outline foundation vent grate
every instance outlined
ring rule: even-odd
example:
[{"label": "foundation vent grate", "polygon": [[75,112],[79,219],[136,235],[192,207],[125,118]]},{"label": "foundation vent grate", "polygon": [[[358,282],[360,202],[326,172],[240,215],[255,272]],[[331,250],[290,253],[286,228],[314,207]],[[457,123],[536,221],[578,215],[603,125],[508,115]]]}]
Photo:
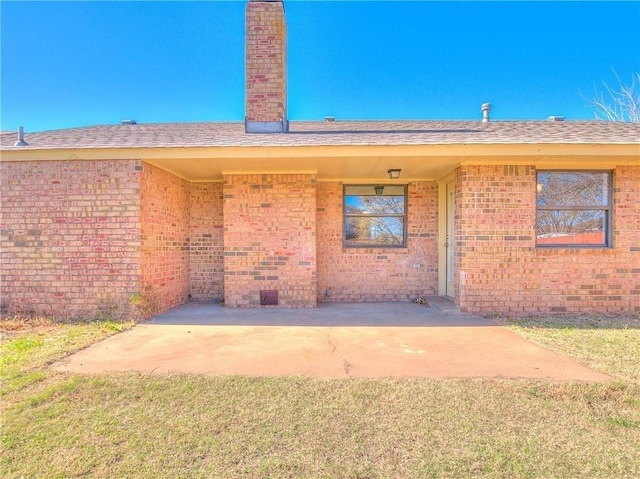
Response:
[{"label": "foundation vent grate", "polygon": [[270,305],[278,305],[278,290],[260,290],[260,304],[265,306]]}]

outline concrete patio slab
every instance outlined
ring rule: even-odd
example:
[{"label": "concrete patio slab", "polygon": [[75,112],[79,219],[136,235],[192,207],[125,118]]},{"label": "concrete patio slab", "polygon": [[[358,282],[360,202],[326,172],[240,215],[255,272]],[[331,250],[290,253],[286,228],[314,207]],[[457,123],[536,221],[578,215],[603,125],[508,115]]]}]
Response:
[{"label": "concrete patio slab", "polygon": [[608,381],[610,376],[581,365],[565,356],[549,351],[521,338],[509,330],[480,317],[454,315],[444,316],[433,309],[407,303],[324,305],[316,309],[304,310],[261,309],[241,310],[208,304],[189,303],[109,338],[71,356],[53,366],[56,370],[80,373],[100,373],[112,371],[137,371],[145,373],[182,373],[254,375],[258,376],[301,375],[328,377],[434,377],[542,378],[561,381]]}]

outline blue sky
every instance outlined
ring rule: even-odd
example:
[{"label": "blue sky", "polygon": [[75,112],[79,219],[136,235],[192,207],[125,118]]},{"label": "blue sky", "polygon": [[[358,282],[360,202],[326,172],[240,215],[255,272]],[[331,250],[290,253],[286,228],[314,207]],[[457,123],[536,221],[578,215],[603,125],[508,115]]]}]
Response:
[{"label": "blue sky", "polygon": [[[290,120],[318,120],[329,114],[341,119],[480,119],[480,104],[492,102],[495,120],[544,119],[551,115],[562,115],[569,119],[593,119],[593,112],[579,93],[592,97],[604,81],[615,83],[614,69],[627,83],[640,68],[640,2],[500,2],[292,1],[285,1],[288,31],[288,108]],[[1,130],[16,130],[20,124],[30,131],[100,124],[117,124],[123,119],[135,119],[139,122],[200,121],[242,121],[244,114],[244,1],[86,2],[21,2],[1,1]]]}]

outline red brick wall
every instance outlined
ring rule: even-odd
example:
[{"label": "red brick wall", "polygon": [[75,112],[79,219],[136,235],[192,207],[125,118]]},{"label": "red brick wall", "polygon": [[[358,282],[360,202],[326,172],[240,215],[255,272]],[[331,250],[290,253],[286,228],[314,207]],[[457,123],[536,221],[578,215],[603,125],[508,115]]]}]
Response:
[{"label": "red brick wall", "polygon": [[535,248],[535,221],[536,175],[533,166],[465,166],[458,169],[457,176],[456,233],[458,281],[456,287],[458,293],[457,302],[461,311],[485,314],[528,315],[552,312],[616,312],[640,310],[640,204],[637,200],[640,195],[640,167],[617,167],[614,172],[613,214],[614,224],[614,248],[581,249],[577,248]]},{"label": "red brick wall", "polygon": [[257,174],[253,175],[224,175],[223,199],[224,223],[224,281],[225,305],[231,307],[259,307],[259,290],[279,290],[279,307],[314,307],[316,303],[316,176],[307,174]]},{"label": "red brick wall", "polygon": [[192,300],[201,301],[224,299],[223,247],[222,182],[216,183],[192,183],[190,193],[190,288]]},{"label": "red brick wall", "polygon": [[[0,162],[2,197],[0,212],[2,306],[7,314],[40,314],[62,318],[128,317],[158,313],[190,299],[207,300],[224,297],[227,306],[258,306],[260,289],[277,289],[283,307],[312,307],[319,302],[400,301],[437,294],[437,190],[435,182],[413,182],[408,185],[408,248],[342,248],[342,183],[316,181],[315,175],[227,175],[223,183],[191,183],[137,160],[99,161]],[[535,168],[527,166],[464,166],[457,170],[456,246],[457,302],[464,313],[526,315],[549,312],[640,311],[640,166],[619,166],[613,174],[613,248],[535,248]]]},{"label": "red brick wall", "polygon": [[407,225],[408,243],[406,248],[344,248],[342,242],[343,220],[343,184],[336,182],[320,182],[318,186],[317,205],[318,249],[318,302],[355,302],[406,301],[437,294],[438,266],[437,243],[438,223],[437,187],[435,182],[413,182],[408,184]]},{"label": "red brick wall", "polygon": [[246,120],[263,122],[274,121],[279,121],[286,117],[286,27],[284,17],[284,8],[282,2],[264,1],[252,1],[247,4],[246,11]]},{"label": "red brick wall", "polygon": [[3,307],[8,314],[45,315],[55,318],[115,318],[134,314],[129,297],[139,290],[141,274],[139,263],[140,245],[139,229],[140,223],[139,180],[141,165],[139,161],[71,161],[0,162],[0,176],[2,185],[1,218],[2,247],[1,290]]},{"label": "red brick wall", "polygon": [[190,288],[189,197],[190,185],[187,181],[148,164],[143,164],[141,179],[141,227],[142,249],[141,263],[142,275],[142,308],[145,316],[158,313],[189,300]]}]

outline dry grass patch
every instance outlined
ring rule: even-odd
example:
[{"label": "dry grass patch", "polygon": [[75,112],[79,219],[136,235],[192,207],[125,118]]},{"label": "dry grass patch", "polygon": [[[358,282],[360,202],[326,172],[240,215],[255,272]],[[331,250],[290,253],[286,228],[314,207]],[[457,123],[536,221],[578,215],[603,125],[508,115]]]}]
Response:
[{"label": "dry grass patch", "polygon": [[63,375],[44,393],[20,402],[7,411],[3,442],[7,459],[2,477],[271,477],[325,477],[348,478],[375,477],[482,477],[503,478],[526,477],[635,477],[640,468],[637,452],[638,429],[610,420],[609,412],[633,409],[629,402],[638,390],[622,384],[556,384],[539,381],[449,380],[342,380],[293,377],[264,379],[240,377],[118,375],[84,377]]},{"label": "dry grass patch", "polygon": [[640,385],[640,315],[591,315],[557,316],[546,316],[535,318],[509,318],[501,320],[518,334],[547,348],[569,356],[584,364],[609,374],[617,378],[631,381]]},{"label": "dry grass patch", "polygon": [[0,337],[5,339],[8,338],[12,338],[31,333],[35,333],[39,331],[45,331],[54,327],[56,323],[48,318],[40,317],[29,317],[23,318],[15,316],[17,317],[4,317],[0,319]]}]

